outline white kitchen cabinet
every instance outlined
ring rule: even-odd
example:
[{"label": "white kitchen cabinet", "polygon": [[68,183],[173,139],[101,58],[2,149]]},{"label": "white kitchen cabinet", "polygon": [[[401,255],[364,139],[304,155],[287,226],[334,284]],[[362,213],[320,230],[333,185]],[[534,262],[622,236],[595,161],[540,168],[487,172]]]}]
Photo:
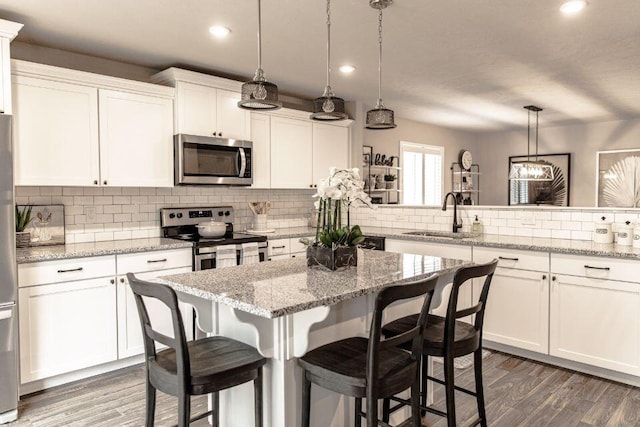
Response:
[{"label": "white kitchen cabinet", "polygon": [[271,164],[270,140],[271,118],[269,115],[257,113],[251,113],[251,134],[253,145],[253,159],[252,163],[253,173],[253,181],[252,188],[271,188]]},{"label": "white kitchen cabinet", "polygon": [[171,187],[173,183],[173,103],[170,99],[111,90],[101,90],[99,92],[100,146],[100,164],[102,185],[116,186],[155,187]]},{"label": "white kitchen cabinet", "polygon": [[177,133],[238,139],[247,140],[251,139],[250,111],[238,108],[237,103],[241,97],[240,93],[241,83],[217,77],[175,68],[170,68],[153,76],[152,81],[176,87],[176,96],[175,121]]},{"label": "white kitchen cabinet", "polygon": [[23,26],[22,24],[0,19],[0,113],[8,114],[12,114],[12,97],[10,57],[10,43],[17,35]]},{"label": "white kitchen cabinet", "polygon": [[[476,247],[473,252],[473,261],[479,263],[485,263],[498,258],[498,266],[492,280],[488,297],[483,328],[483,339],[548,355],[549,344],[549,254],[545,252],[532,252],[494,248]],[[474,297],[478,298],[483,282],[477,280],[474,284]]]},{"label": "white kitchen cabinet", "polygon": [[[550,301],[550,355],[633,375],[640,375],[640,285],[635,283],[559,274],[552,274]],[[582,262],[589,262],[588,257]]]},{"label": "white kitchen cabinet", "polygon": [[[469,261],[472,260],[472,247],[453,244],[445,244],[392,239],[386,239],[385,246],[385,250],[389,252],[408,253],[422,255],[426,255],[465,260]],[[474,300],[477,300],[478,296],[473,294],[473,287],[470,283],[462,286],[459,291],[458,298],[458,310],[472,306]],[[442,296],[442,302],[432,310],[433,313],[442,316],[446,314],[448,298],[451,290],[451,285],[449,284],[443,289]],[[469,321],[469,318],[464,319]]]},{"label": "white kitchen cabinet", "polygon": [[116,294],[115,279],[111,277],[85,280],[22,288],[19,289],[20,350],[20,370],[21,384],[117,360],[117,340],[116,323],[114,315],[116,307]]},{"label": "white kitchen cabinet", "polygon": [[13,102],[14,120],[13,124],[15,161],[15,185],[55,185],[88,186],[98,185],[100,179],[99,162],[98,95],[97,88],[89,86],[21,76],[13,76]]},{"label": "white kitchen cabinet", "polygon": [[13,80],[15,172],[16,185],[96,186],[107,185],[130,186],[172,186],[173,89],[144,83],[21,61],[13,61]]},{"label": "white kitchen cabinet", "polygon": [[335,167],[339,169],[345,169],[349,167],[349,152],[350,148],[349,141],[349,135],[350,129],[346,127],[317,123],[313,123],[313,174],[312,183],[316,186],[320,179],[327,178],[330,167]]},{"label": "white kitchen cabinet", "polygon": [[308,121],[279,117],[272,117],[271,122],[271,188],[313,188],[313,180],[312,168],[313,164],[312,123]]}]

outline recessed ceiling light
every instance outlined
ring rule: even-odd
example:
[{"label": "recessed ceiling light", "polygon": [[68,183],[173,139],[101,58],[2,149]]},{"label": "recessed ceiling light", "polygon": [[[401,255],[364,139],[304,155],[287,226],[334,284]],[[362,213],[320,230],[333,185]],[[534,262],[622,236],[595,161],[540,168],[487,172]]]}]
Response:
[{"label": "recessed ceiling light", "polygon": [[214,25],[209,28],[209,30],[210,34],[217,38],[223,38],[227,37],[230,33],[232,31],[228,28],[223,26]]},{"label": "recessed ceiling light", "polygon": [[346,74],[350,74],[354,72],[356,68],[354,66],[350,65],[344,65],[339,68],[339,69],[342,73]]},{"label": "recessed ceiling light", "polygon": [[561,5],[560,10],[563,14],[568,15],[574,15],[582,11],[587,5],[587,0],[571,0],[565,2]]}]

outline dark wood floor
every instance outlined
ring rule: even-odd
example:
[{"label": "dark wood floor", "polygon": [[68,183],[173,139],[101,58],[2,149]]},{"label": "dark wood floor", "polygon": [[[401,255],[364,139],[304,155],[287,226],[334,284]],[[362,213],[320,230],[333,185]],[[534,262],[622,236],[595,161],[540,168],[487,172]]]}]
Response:
[{"label": "dark wood floor", "polygon": [[[551,426],[570,427],[606,426],[611,427],[640,426],[640,389],[499,353],[493,353],[484,360],[485,390],[489,425],[509,427]],[[23,398],[19,403],[20,420],[8,426],[40,426],[44,427],[85,426],[144,426],[144,372],[142,366],[137,366],[49,390]],[[175,399],[159,393],[156,426],[175,425],[176,404]],[[475,402],[472,397],[456,393],[460,426],[475,417]],[[472,368],[457,370],[457,384],[473,389]],[[192,400],[193,413],[206,412],[206,397],[197,397]],[[428,414],[423,421],[424,425],[436,427],[446,426],[444,419]],[[436,405],[443,407],[443,392],[437,388]],[[192,425],[200,427],[208,424],[203,420]],[[442,365],[435,363],[437,375]]]}]

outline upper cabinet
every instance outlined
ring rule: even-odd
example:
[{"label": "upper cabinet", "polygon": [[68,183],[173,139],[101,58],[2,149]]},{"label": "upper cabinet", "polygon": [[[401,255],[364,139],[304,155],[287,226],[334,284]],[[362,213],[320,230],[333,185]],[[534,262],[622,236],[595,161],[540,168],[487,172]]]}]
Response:
[{"label": "upper cabinet", "polygon": [[151,77],[154,82],[171,85],[176,88],[175,125],[177,133],[237,139],[250,140],[251,134],[250,113],[246,110],[241,109],[236,105],[240,98],[241,83],[229,80],[175,68],[171,68]]},{"label": "upper cabinet", "polygon": [[17,35],[23,26],[22,24],[0,19],[0,113],[12,114],[12,108],[10,60],[10,43]]},{"label": "upper cabinet", "polygon": [[307,121],[278,117],[272,117],[271,122],[271,188],[312,188],[312,123]]},{"label": "upper cabinet", "polygon": [[320,179],[326,178],[330,167],[336,167],[339,169],[344,169],[349,167],[349,150],[350,152],[349,136],[350,128],[313,122],[313,177],[312,181],[315,187]]},{"label": "upper cabinet", "polygon": [[135,186],[164,187],[173,185],[173,89],[155,85],[20,61],[13,61],[13,83],[15,174],[16,185]]}]

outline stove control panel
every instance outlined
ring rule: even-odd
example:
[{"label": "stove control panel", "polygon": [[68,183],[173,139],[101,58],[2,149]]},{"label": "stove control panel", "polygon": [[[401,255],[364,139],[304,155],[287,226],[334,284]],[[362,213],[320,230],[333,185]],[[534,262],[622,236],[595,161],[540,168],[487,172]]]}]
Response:
[{"label": "stove control panel", "polygon": [[216,207],[198,207],[176,208],[167,208],[161,209],[161,227],[169,227],[191,225],[196,225],[202,222],[213,219],[213,220],[233,224],[233,207],[229,206],[218,206]]}]

